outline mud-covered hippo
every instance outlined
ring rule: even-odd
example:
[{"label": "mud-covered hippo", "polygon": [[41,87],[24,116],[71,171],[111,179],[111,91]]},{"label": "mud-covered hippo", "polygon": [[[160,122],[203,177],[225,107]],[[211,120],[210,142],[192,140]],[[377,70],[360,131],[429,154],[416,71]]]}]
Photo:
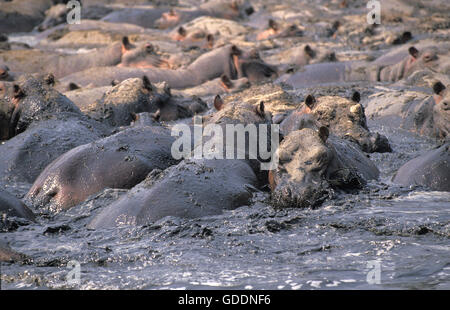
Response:
[{"label": "mud-covered hippo", "polygon": [[429,136],[434,138],[448,140],[450,136],[450,127],[449,90],[442,82],[432,79],[436,81],[432,85],[434,95],[430,95],[427,89],[407,88],[400,91],[385,91],[375,94],[366,104],[366,112],[368,117],[382,123],[392,127],[399,127],[403,129],[415,132],[421,135]]},{"label": "mud-covered hippo", "polygon": [[110,85],[112,80],[122,81],[129,78],[140,78],[145,75],[153,83],[157,83],[165,81],[171,88],[180,89],[197,86],[205,82],[219,77],[225,74],[231,79],[246,77],[250,82],[259,81],[276,76],[276,71],[274,67],[268,65],[261,60],[257,54],[253,53],[247,53],[232,45],[228,45],[223,47],[215,49],[202,55],[191,64],[185,68],[175,70],[163,69],[141,69],[110,67],[102,67],[94,68],[66,76],[59,81],[66,84],[73,83],[82,86],[90,85],[97,86],[101,86]]},{"label": "mud-covered hippo", "polygon": [[447,143],[418,157],[411,160],[399,168],[399,169],[393,178],[394,183],[402,184],[408,186],[414,185],[417,186],[423,186],[435,191],[450,191],[450,143]]},{"label": "mud-covered hippo", "polygon": [[[204,216],[220,214],[225,210],[229,210],[248,204],[260,183],[257,169],[247,159],[197,159],[189,158],[181,161],[178,165],[170,167],[164,171],[155,171],[149,174],[143,182],[136,186],[125,196],[110,205],[91,221],[88,227],[97,228],[125,225],[143,225],[160,219],[166,216],[175,216],[185,218],[195,218]],[[228,104],[223,102],[220,97],[216,97],[215,106],[218,111],[212,116],[205,119],[205,124],[216,124],[225,126],[227,124],[255,124],[268,123],[268,116],[260,106],[243,103]],[[170,193],[170,199],[161,200]],[[204,150],[209,151],[205,144]]]},{"label": "mud-covered hippo", "polygon": [[196,96],[201,97],[227,93],[233,93],[238,92],[247,88],[251,85],[246,77],[235,80],[231,80],[227,75],[223,74],[220,78],[217,78],[206,82],[198,86],[181,90],[176,90],[171,93],[176,95],[187,96]]},{"label": "mud-covered hippo", "polygon": [[119,66],[140,68],[167,67],[156,53],[153,46],[148,43],[144,43],[134,44],[130,42],[127,36],[124,36],[120,42],[116,42],[108,46],[91,52],[65,55],[59,54],[54,54],[38,50],[9,51],[0,54],[0,58],[14,71],[33,73],[37,72],[42,73],[51,73],[58,78],[94,67],[109,66]]},{"label": "mud-covered hippo", "polygon": [[375,165],[351,142],[329,135],[328,129],[323,126],[318,129],[312,128],[305,128],[291,132],[283,139],[277,152],[279,157],[279,163],[277,169],[269,171],[269,181],[272,192],[272,201],[276,206],[285,207],[313,207],[319,205],[326,199],[332,197],[335,189],[352,190],[361,188],[369,180],[378,178],[379,172]]},{"label": "mud-covered hippo", "polygon": [[24,218],[33,221],[35,217],[32,211],[20,200],[14,196],[4,190],[0,189],[0,214],[6,214],[6,216],[11,216]]},{"label": "mud-covered hippo", "polygon": [[305,66],[291,76],[284,76],[280,77],[279,82],[284,82],[295,88],[309,87],[326,83],[352,82],[357,81],[369,81],[394,82],[407,77],[416,71],[426,68],[436,68],[438,64],[439,59],[434,49],[430,48],[420,52],[414,47],[409,47],[409,55],[405,57],[402,61],[389,65],[379,65],[368,62],[338,62],[313,64]]},{"label": "mud-covered hippo", "polygon": [[26,32],[30,31],[44,19],[45,11],[58,1],[50,0],[36,0],[32,1],[26,0],[14,0],[12,1],[0,2],[0,32],[6,33],[21,32]]},{"label": "mud-covered hippo", "polygon": [[33,205],[39,208],[45,208],[55,212],[68,209],[83,201],[89,196],[98,192],[105,188],[130,188],[142,181],[153,169],[164,169],[176,163],[171,154],[171,146],[174,140],[169,130],[159,126],[142,126],[128,129],[103,139],[87,144],[79,146],[63,154],[47,166],[34,183],[26,197]]},{"label": "mud-covered hippo", "polygon": [[[0,145],[0,152],[2,156],[0,163],[0,178],[6,178],[17,181],[32,183],[42,170],[52,161],[61,154],[79,145],[88,143],[108,134],[111,130],[101,123],[85,117],[73,103],[60,93],[53,89],[53,76],[39,77],[29,76],[22,79],[13,86],[13,93],[9,99],[0,99],[0,103],[5,103],[9,110],[6,114],[6,119],[1,120],[2,139],[9,139]],[[8,127],[7,135],[2,131],[6,126]]]},{"label": "mud-covered hippo", "polygon": [[281,132],[285,135],[292,131],[300,129],[304,122],[304,114],[311,114],[315,120],[322,125],[327,127],[333,134],[339,137],[353,141],[365,152],[390,152],[391,148],[386,137],[377,133],[370,132],[367,125],[364,109],[360,103],[360,94],[356,91],[350,100],[345,98],[333,96],[325,96],[317,99],[313,96],[309,95],[306,97],[304,106],[290,114],[281,124]]}]

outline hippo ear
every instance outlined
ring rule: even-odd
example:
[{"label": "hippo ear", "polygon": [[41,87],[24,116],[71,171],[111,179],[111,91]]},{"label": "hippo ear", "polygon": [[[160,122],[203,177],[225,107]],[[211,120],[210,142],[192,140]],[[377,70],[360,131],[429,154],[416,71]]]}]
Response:
[{"label": "hippo ear", "polygon": [[25,95],[24,91],[23,91],[19,85],[15,84],[13,86],[13,96],[15,99],[19,99],[24,97]]},{"label": "hippo ear", "polygon": [[216,110],[220,111],[222,108],[223,110],[224,104],[225,106],[224,102],[220,96],[221,95],[216,95],[216,97],[214,99],[214,106]]},{"label": "hippo ear", "polygon": [[129,50],[133,48],[133,46],[130,42],[128,36],[124,36],[122,39],[122,46],[125,50]]},{"label": "hippo ear", "polygon": [[116,79],[115,79],[111,81],[111,86],[113,86],[113,87],[119,84],[120,82]]},{"label": "hippo ear", "polygon": [[149,54],[154,52],[154,50],[155,50],[153,45],[149,43],[148,42],[145,46],[145,49],[148,54],[149,52]]},{"label": "hippo ear", "polygon": [[332,24],[332,28],[333,30],[337,30],[340,26],[341,25],[339,21],[337,20],[333,22],[335,23]]},{"label": "hippo ear", "polygon": [[410,31],[407,31],[403,32],[403,33],[401,37],[403,43],[404,43],[412,39],[412,33]]},{"label": "hippo ear", "polygon": [[269,28],[274,29],[272,30],[278,31],[279,27],[278,23],[274,20],[273,19],[269,19],[268,24]]},{"label": "hippo ear", "polygon": [[213,48],[214,42],[214,35],[212,34],[208,34],[206,38],[207,44],[208,42],[208,47],[211,48]]},{"label": "hippo ear", "polygon": [[187,34],[187,32],[185,28],[181,26],[180,26],[177,31],[180,36],[185,37]]},{"label": "hippo ear", "polygon": [[446,88],[442,82],[438,81],[433,85],[433,90],[435,94],[440,95],[442,91],[446,89]]},{"label": "hippo ear", "polygon": [[75,83],[71,82],[70,82],[68,86],[68,90],[70,91],[80,89],[81,87]]},{"label": "hippo ear", "polygon": [[159,108],[156,112],[151,114],[152,118],[156,121],[159,121],[160,117],[160,110]]},{"label": "hippo ear", "polygon": [[44,81],[47,85],[54,86],[55,84],[55,78],[53,74],[51,73],[49,73],[49,74],[45,76]]},{"label": "hippo ear", "polygon": [[265,106],[263,101],[260,101],[259,105],[256,108],[256,112],[259,116],[264,117],[265,117]]},{"label": "hippo ear", "polygon": [[172,97],[170,85],[165,81],[163,83],[162,81],[162,86],[164,93],[170,97],[171,95]]},{"label": "hippo ear", "polygon": [[419,55],[419,51],[413,46],[409,48],[408,51],[411,56],[415,59],[417,59],[417,58]]},{"label": "hippo ear", "polygon": [[153,86],[149,80],[147,76],[144,75],[142,79],[143,83],[143,88],[149,91],[153,91]]},{"label": "hippo ear", "polygon": [[323,126],[322,125],[319,129],[318,134],[319,132],[319,136],[324,143],[326,142],[329,136],[329,129],[327,127]]},{"label": "hippo ear", "polygon": [[355,91],[352,96],[351,99],[353,101],[357,103],[359,103],[361,98],[360,93],[357,91]]},{"label": "hippo ear", "polygon": [[309,45],[307,45],[304,47],[304,51],[309,57],[313,58],[315,57],[315,53]]},{"label": "hippo ear", "polygon": [[231,48],[231,54],[234,55],[238,56],[242,54],[241,50],[235,45],[234,44]]},{"label": "hippo ear", "polygon": [[311,109],[313,109],[316,102],[316,100],[314,96],[312,95],[308,95],[305,100],[305,102],[306,106],[310,108]]},{"label": "hippo ear", "polygon": [[138,117],[139,116],[135,113],[134,112],[130,112],[130,115],[133,121],[137,121]]},{"label": "hippo ear", "polygon": [[223,74],[221,77],[221,81],[228,89],[233,87],[233,83],[232,82],[226,74]]}]

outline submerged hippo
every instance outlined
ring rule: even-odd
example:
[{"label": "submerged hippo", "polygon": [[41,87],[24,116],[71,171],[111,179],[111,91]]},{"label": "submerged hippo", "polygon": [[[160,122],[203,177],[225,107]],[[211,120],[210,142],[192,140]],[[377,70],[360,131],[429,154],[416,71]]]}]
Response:
[{"label": "submerged hippo", "polygon": [[392,182],[409,186],[413,185],[426,187],[432,190],[441,191],[450,191],[450,143],[447,143],[418,157],[411,160],[399,168],[399,169],[393,178]]},{"label": "submerged hippo", "polygon": [[[225,210],[233,209],[250,203],[253,194],[260,182],[257,170],[248,159],[203,159],[186,159],[162,172],[157,171],[153,172],[141,183],[133,188],[129,193],[110,205],[91,221],[88,227],[97,228],[125,225],[144,225],[167,216],[176,216],[186,218],[195,218],[204,216],[220,214]],[[220,98],[216,98],[215,105],[219,111],[211,117],[206,119],[206,124],[216,124],[225,126],[227,124],[258,124],[268,122],[268,116],[264,112],[264,108],[259,105],[243,104],[225,104]],[[163,199],[166,195],[170,195],[170,199]],[[209,150],[206,142],[204,150]]]},{"label": "submerged hippo", "polygon": [[152,169],[164,169],[176,163],[171,154],[171,145],[174,140],[169,130],[159,126],[152,127],[144,126],[128,129],[103,139],[87,144],[79,146],[63,154],[47,166],[34,183],[26,197],[33,205],[39,208],[46,208],[55,212],[68,209],[83,201],[88,197],[108,187],[113,188],[130,188],[142,181]]},{"label": "submerged hippo", "polygon": [[171,88],[180,89],[197,86],[205,82],[221,76],[225,74],[232,79],[247,77],[250,82],[258,81],[270,78],[276,75],[276,69],[266,64],[258,57],[253,53],[246,53],[233,45],[227,45],[204,54],[197,59],[191,64],[185,68],[175,70],[163,69],[139,69],[111,67],[104,67],[94,68],[80,72],[65,77],[60,81],[67,84],[72,83],[82,86],[90,85],[99,86],[110,85],[111,81],[115,80],[122,81],[129,78],[140,78],[145,75],[153,83],[157,83],[165,81]]},{"label": "submerged hippo", "polygon": [[33,221],[35,217],[33,213],[24,203],[14,196],[9,193],[5,191],[0,189],[0,214],[6,214],[6,216],[11,216],[24,218]]},{"label": "submerged hippo", "polygon": [[279,23],[272,19],[269,19],[268,24],[268,29],[258,34],[256,38],[258,40],[262,40],[276,38],[299,37],[303,36],[303,30],[299,29],[297,25],[293,24],[282,27]]},{"label": "submerged hippo", "polygon": [[0,99],[0,103],[4,102],[9,109],[4,119],[0,118],[1,128],[8,128],[7,135],[2,131],[2,138],[8,140],[0,145],[0,152],[2,156],[0,163],[0,178],[6,178],[17,181],[32,183],[42,170],[59,155],[79,145],[91,142],[109,133],[109,129],[103,125],[83,115],[75,105],[52,87],[54,81],[52,76],[40,77],[29,76],[22,78],[13,88],[11,97],[5,100]]},{"label": "submerged hippo", "polygon": [[409,50],[409,55],[399,62],[391,65],[379,65],[368,62],[345,62],[323,63],[308,65],[304,67],[289,77],[285,76],[280,78],[278,82],[284,82],[295,88],[308,87],[326,83],[352,82],[355,81],[370,81],[393,82],[397,81],[409,76],[414,72],[426,68],[435,68],[438,64],[438,57],[436,53],[433,49],[427,49],[420,52],[412,46]]},{"label": "submerged hippo", "polygon": [[110,66],[120,65],[120,66],[141,68],[164,67],[164,62],[155,54],[154,47],[148,43],[143,43],[136,45],[131,43],[126,35],[120,42],[116,42],[106,47],[87,53],[65,55],[57,54],[53,54],[37,50],[13,51],[1,54],[0,57],[6,63],[15,71],[33,73],[37,72],[42,73],[46,72],[54,74],[56,78],[58,78],[93,67]]},{"label": "submerged hippo", "polygon": [[0,240],[0,262],[13,262],[22,260],[24,257],[23,255],[16,252],[9,247],[4,241]]},{"label": "submerged hippo", "polygon": [[334,135],[353,141],[365,152],[390,152],[391,148],[386,137],[377,133],[372,133],[368,130],[364,109],[360,103],[360,94],[355,92],[351,100],[344,98],[333,96],[325,96],[317,99],[310,95],[305,100],[305,105],[292,113],[281,123],[281,132],[285,135],[292,131],[300,129],[305,120],[304,114],[311,114],[315,120],[322,125],[327,127]]},{"label": "submerged hippo", "polygon": [[318,205],[328,198],[332,198],[334,190],[338,189],[351,190],[359,189],[369,180],[378,178],[379,173],[376,167],[357,147],[350,142],[333,136],[328,137],[329,133],[327,127],[321,127],[317,130],[310,128],[292,131],[283,139],[277,152],[279,157],[279,163],[277,169],[269,171],[269,181],[272,192],[272,201],[276,206],[285,207],[313,207]]}]

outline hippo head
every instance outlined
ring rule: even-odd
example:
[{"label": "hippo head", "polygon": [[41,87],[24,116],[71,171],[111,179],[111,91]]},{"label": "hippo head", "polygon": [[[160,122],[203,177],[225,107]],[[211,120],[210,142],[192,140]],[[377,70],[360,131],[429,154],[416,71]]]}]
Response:
[{"label": "hippo head", "polygon": [[255,12],[253,7],[250,2],[251,1],[245,0],[233,0],[231,3],[231,9],[235,12],[237,12],[239,17],[241,18],[245,18],[251,15]]},{"label": "hippo head", "polygon": [[420,69],[428,68],[435,69],[438,64],[438,56],[436,51],[432,48],[425,49],[420,52],[414,47],[410,47],[408,51],[410,55],[406,63],[405,70],[405,77]]},{"label": "hippo head", "polygon": [[441,82],[437,81],[433,86],[433,90],[435,94],[434,99],[435,105],[433,109],[433,117],[439,132],[437,136],[448,139],[450,135],[450,93],[449,88],[444,86]]},{"label": "hippo head", "polygon": [[272,198],[275,205],[282,207],[313,207],[322,202],[332,194],[332,191],[329,184],[326,180],[328,169],[331,164],[334,155],[332,150],[326,143],[328,136],[328,131],[326,127],[320,127],[319,131],[310,128],[306,128],[289,133],[282,141],[277,151],[279,159],[278,168],[269,172],[269,182],[272,192]]},{"label": "hippo head", "polygon": [[39,31],[40,32],[41,32],[63,23],[67,22],[66,16],[69,10],[67,6],[64,4],[57,4],[48,9],[45,13],[46,16],[43,22],[35,28]]},{"label": "hippo head", "polygon": [[118,67],[124,67],[147,68],[167,68],[169,67],[168,63],[160,58],[157,53],[156,49],[153,45],[149,43],[145,43],[136,45],[131,43],[126,35],[122,39],[122,52],[121,61]]},{"label": "hippo head", "polygon": [[0,81],[7,81],[11,80],[11,77],[9,73],[9,69],[8,66],[4,65],[5,64],[0,64]]},{"label": "hippo head", "polygon": [[245,89],[251,86],[247,78],[243,78],[235,80],[231,80],[226,74],[223,74],[220,78],[220,86],[224,88],[226,92],[237,92]]},{"label": "hippo head", "polygon": [[13,134],[18,134],[22,132],[33,122],[41,118],[50,116],[64,112],[81,114],[80,110],[66,97],[54,89],[55,79],[52,74],[42,75],[26,75],[20,78],[17,84],[13,84],[12,90],[11,101],[14,106],[14,110],[11,121],[11,125],[13,129]]},{"label": "hippo head", "polygon": [[327,127],[335,134],[354,142],[365,152],[390,152],[391,150],[389,143],[386,137],[377,133],[371,133],[368,129],[364,110],[363,106],[359,103],[360,99],[360,94],[356,91],[350,99],[332,96],[326,96],[316,99],[314,98],[305,100],[305,103],[313,114],[318,122]]},{"label": "hippo head", "polygon": [[278,73],[274,67],[267,64],[260,58],[259,54],[256,50],[252,50],[248,52],[244,52],[234,45],[231,48],[231,54],[233,61],[234,68],[235,68],[239,78],[242,77],[247,77],[250,82],[254,82],[276,77]]},{"label": "hippo head", "polygon": [[162,14],[161,18],[157,19],[155,22],[155,26],[160,29],[164,29],[171,28],[175,26],[181,22],[181,17],[182,19],[181,13],[173,9],[170,9],[169,11]]},{"label": "hippo head", "polygon": [[262,32],[257,35],[257,40],[262,40],[277,37],[282,38],[303,36],[303,32],[297,25],[293,24],[288,25],[284,27],[282,27],[279,23],[272,19],[269,19],[268,24],[268,28]]}]

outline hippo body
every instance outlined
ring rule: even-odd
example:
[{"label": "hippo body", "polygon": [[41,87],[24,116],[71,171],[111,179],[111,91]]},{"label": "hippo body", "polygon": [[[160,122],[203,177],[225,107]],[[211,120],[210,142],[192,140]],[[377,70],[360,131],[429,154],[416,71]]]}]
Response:
[{"label": "hippo body", "polygon": [[197,86],[205,82],[219,77],[224,74],[233,79],[247,77],[251,81],[255,81],[270,77],[275,74],[274,69],[259,60],[250,59],[246,59],[244,55],[239,57],[239,63],[234,58],[234,54],[235,47],[229,46],[225,46],[204,54],[187,67],[183,69],[174,70],[164,69],[144,69],[105,67],[94,68],[73,74],[61,79],[61,82],[67,84],[72,82],[82,86],[90,85],[99,86],[109,85],[114,80],[122,81],[129,78],[141,77],[145,75],[153,83],[166,82],[172,88],[182,89]]},{"label": "hippo body", "polygon": [[26,32],[30,31],[44,19],[45,11],[53,5],[54,0],[36,0],[32,1],[24,0],[15,0],[1,3],[0,8],[0,33]]},{"label": "hippo body", "polygon": [[45,207],[53,211],[65,210],[83,201],[89,196],[98,192],[107,187],[114,188],[130,188],[142,181],[152,169],[164,169],[176,163],[171,154],[171,145],[174,140],[169,131],[162,127],[150,127],[144,126],[128,129],[106,138],[74,148],[61,156],[48,165],[35,181],[27,196],[31,203],[37,207]]},{"label": "hippo body", "polygon": [[414,185],[419,186],[423,186],[438,191],[450,191],[450,143],[446,143],[440,147],[430,151],[418,157],[413,159],[400,167],[396,174],[393,178],[393,182],[396,183],[408,186]]},{"label": "hippo body", "polygon": [[156,28],[155,22],[161,17],[163,13],[168,11],[169,8],[159,7],[157,8],[125,8],[112,12],[101,18],[102,21],[114,23],[123,23],[132,24],[146,28]]},{"label": "hippo body", "polygon": [[0,190],[0,213],[6,214],[7,216],[11,216],[24,218],[33,221],[35,217],[33,213],[24,203],[14,196],[4,190]]},{"label": "hippo body", "polygon": [[363,81],[384,82],[393,82],[398,81],[410,75],[417,70],[425,68],[434,68],[438,65],[436,52],[432,49],[426,49],[421,52],[417,51],[414,47],[410,47],[410,54],[405,57],[400,61],[393,64],[385,65],[362,61],[354,61],[323,63],[313,64],[305,66],[289,77],[281,77],[278,82],[284,82],[295,88],[311,87],[322,84]]},{"label": "hippo body", "polygon": [[123,225],[144,225],[167,216],[175,216],[183,218],[195,218],[220,214],[225,210],[230,210],[248,204],[252,195],[252,189],[257,183],[256,177],[249,165],[239,160],[185,160],[176,166],[170,168],[154,179],[151,175],[144,181],[135,187],[125,196],[110,205],[88,224],[88,228],[100,228]]}]

